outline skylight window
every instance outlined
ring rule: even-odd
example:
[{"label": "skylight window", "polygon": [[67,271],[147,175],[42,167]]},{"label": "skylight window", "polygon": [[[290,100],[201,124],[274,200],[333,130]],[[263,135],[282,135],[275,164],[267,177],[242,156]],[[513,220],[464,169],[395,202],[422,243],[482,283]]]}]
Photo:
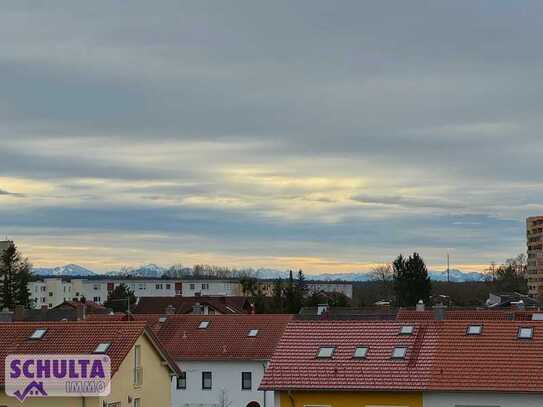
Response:
[{"label": "skylight window", "polygon": [[467,335],[481,335],[482,331],[482,325],[469,325],[467,329]]},{"label": "skylight window", "polygon": [[360,346],[355,349],[353,356],[355,358],[359,358],[361,359],[366,358],[368,351],[368,347],[364,346]]},{"label": "skylight window", "polygon": [[256,337],[258,334],[259,330],[257,329],[251,329],[248,334],[249,337]]},{"label": "skylight window", "polygon": [[159,318],[159,322],[162,323],[166,322],[167,318],[166,316],[162,316],[160,317]]},{"label": "skylight window", "polygon": [[533,337],[533,327],[520,327],[518,330],[518,338],[521,339],[532,339]]},{"label": "skylight window", "polygon": [[111,344],[112,343],[107,342],[103,342],[98,344],[93,353],[100,354],[105,354],[109,348]]},{"label": "skylight window", "polygon": [[405,347],[396,347],[393,349],[392,356],[390,356],[394,359],[405,359],[406,354],[407,352],[407,348]]},{"label": "skylight window", "polygon": [[412,325],[405,325],[400,327],[400,335],[412,335],[414,331],[414,326]]},{"label": "skylight window", "polygon": [[42,339],[45,334],[47,331],[47,329],[43,328],[39,328],[41,329],[36,329],[29,338],[32,339]]},{"label": "skylight window", "polygon": [[198,328],[201,329],[207,329],[210,323],[210,321],[201,321]]},{"label": "skylight window", "polygon": [[330,358],[333,356],[335,349],[334,347],[321,347],[317,355],[317,358]]},{"label": "skylight window", "polygon": [[532,320],[535,321],[543,321],[543,313],[533,313],[532,316]]}]

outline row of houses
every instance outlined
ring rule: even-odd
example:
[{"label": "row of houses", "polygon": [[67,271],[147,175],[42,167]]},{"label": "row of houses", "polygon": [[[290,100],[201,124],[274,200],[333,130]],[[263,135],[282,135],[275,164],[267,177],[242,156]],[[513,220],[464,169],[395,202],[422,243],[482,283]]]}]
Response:
[{"label": "row of houses", "polygon": [[[437,319],[426,312],[405,312],[396,320],[302,320],[289,315],[255,315],[241,314],[219,315],[143,314],[90,314],[85,321],[63,322],[0,323],[0,375],[4,372],[4,358],[11,353],[94,353],[100,349],[111,358],[113,375],[111,392],[108,396],[87,398],[30,398],[23,404],[33,406],[62,406],[139,407],[143,406],[200,407],[306,407],[321,406],[408,407],[431,406],[435,407],[540,406],[543,399],[543,324],[540,313],[527,311],[518,319],[503,318],[505,311],[469,310],[461,320],[453,313],[443,319]],[[1,394],[0,406],[19,406],[17,401]],[[38,339],[35,334],[39,329],[42,334]],[[0,376],[0,386],[6,379]]]},{"label": "row of houses", "polygon": [[[193,278],[180,279],[108,276],[72,278],[52,277],[42,277],[35,281],[29,283],[29,291],[35,308],[47,307],[52,309],[65,301],[84,298],[95,303],[103,304],[107,299],[110,292],[123,283],[132,290],[137,297],[173,297],[177,296],[192,297],[201,296],[224,297],[236,297],[245,296],[240,279],[197,279]],[[340,293],[352,299],[353,294],[352,283],[336,281],[308,281],[307,286],[309,293],[321,292]],[[273,280],[258,280],[259,288],[264,295],[272,297],[273,292]]]}]

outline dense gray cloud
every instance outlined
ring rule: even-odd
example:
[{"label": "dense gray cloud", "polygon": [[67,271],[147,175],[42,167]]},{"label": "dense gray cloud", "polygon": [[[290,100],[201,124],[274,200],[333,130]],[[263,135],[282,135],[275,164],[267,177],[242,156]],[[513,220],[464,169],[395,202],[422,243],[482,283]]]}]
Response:
[{"label": "dense gray cloud", "polygon": [[[0,50],[0,232],[22,240],[37,263],[59,262],[36,249],[51,230],[59,230],[98,247],[100,234],[160,233],[170,240],[160,246],[131,242],[151,261],[159,262],[166,251],[181,261],[190,253],[212,260],[235,253],[261,264],[288,265],[274,258],[322,257],[351,269],[385,261],[401,250],[420,250],[438,268],[445,250],[453,250],[460,264],[475,267],[493,260],[499,261],[524,249],[523,217],[543,211],[543,184],[541,173],[543,83],[538,79],[543,68],[541,2],[456,1],[452,2],[414,1],[225,1],[196,1],[88,3],[12,1],[0,6],[0,35],[8,41]],[[130,253],[109,255],[108,264],[131,262]],[[195,236],[200,248],[186,242]],[[181,238],[183,247],[171,248]]]}]

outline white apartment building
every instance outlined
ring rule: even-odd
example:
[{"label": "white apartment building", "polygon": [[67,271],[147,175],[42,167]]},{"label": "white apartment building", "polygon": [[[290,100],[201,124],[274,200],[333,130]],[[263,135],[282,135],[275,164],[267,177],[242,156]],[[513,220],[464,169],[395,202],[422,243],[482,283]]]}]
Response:
[{"label": "white apartment building", "polygon": [[239,296],[243,295],[242,293],[240,281],[237,279],[181,279],[182,286],[181,295],[185,297],[204,296]]},{"label": "white apartment building", "polygon": [[87,300],[102,304],[107,300],[109,292],[119,285],[125,283],[137,296],[172,297],[176,295],[176,289],[180,291],[180,283],[175,280],[138,278],[123,279],[121,278],[109,278],[99,279],[77,278],[64,279],[59,277],[46,277],[37,281],[29,283],[29,288],[35,309],[45,306],[52,308],[68,300],[85,298]]}]

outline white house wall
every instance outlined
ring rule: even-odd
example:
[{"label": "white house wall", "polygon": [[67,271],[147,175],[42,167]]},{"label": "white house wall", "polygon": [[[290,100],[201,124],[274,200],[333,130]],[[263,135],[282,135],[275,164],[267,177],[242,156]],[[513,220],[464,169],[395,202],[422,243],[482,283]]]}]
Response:
[{"label": "white house wall", "polygon": [[[233,361],[224,362],[206,361],[180,361],[179,366],[187,374],[187,387],[184,391],[176,389],[176,379],[172,385],[172,407],[205,407],[218,406],[221,391],[224,389],[226,396],[231,403],[230,407],[245,407],[250,401],[257,401],[261,407],[274,407],[274,396],[272,391],[265,392],[257,391],[263,376],[266,362],[244,361],[237,362]],[[252,390],[241,390],[241,372],[252,372]],[[212,371],[212,390],[202,390],[202,371]]]},{"label": "white house wall", "polygon": [[423,393],[423,403],[424,407],[539,407],[543,406],[543,394],[515,394],[497,393],[459,392],[441,392],[437,393]]}]

